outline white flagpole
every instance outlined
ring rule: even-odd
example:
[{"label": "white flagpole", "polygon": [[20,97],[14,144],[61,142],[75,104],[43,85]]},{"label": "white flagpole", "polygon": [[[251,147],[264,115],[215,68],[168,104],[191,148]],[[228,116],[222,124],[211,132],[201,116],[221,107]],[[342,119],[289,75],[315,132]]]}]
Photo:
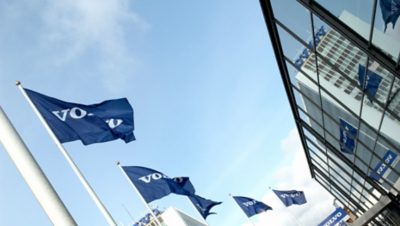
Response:
[{"label": "white flagpole", "polygon": [[50,220],[54,225],[73,226],[77,225],[67,209],[52,186],[36,161],[28,149],[0,106],[0,144],[1,142],[13,162],[38,201],[46,213]]},{"label": "white flagpole", "polygon": [[77,176],[94,202],[101,212],[110,226],[118,226],[101,201],[82,174],[77,166],[74,162],[71,157],[65,149],[49,126],[48,124],[36,107],[31,100],[27,94],[19,81],[15,83],[31,107],[38,117],[50,136],[53,140]]},{"label": "white flagpole", "polygon": [[[248,216],[244,213],[242,209],[240,207],[241,212],[243,212],[243,213],[246,217],[248,221],[251,225],[255,226],[255,225]],[[230,198],[231,196],[232,198],[237,205],[236,201],[231,194],[229,194]]]},{"label": "white flagpole", "polygon": [[[196,210],[197,211],[198,211],[197,208],[194,203],[190,200],[189,196],[187,196],[189,200],[192,204]],[[203,223],[207,226],[208,226],[208,224],[205,218],[204,219],[202,215],[201,218],[203,219]]]},{"label": "white flagpole", "polygon": [[140,198],[144,204],[145,206],[153,217],[159,226],[162,226],[161,222],[159,221],[157,217],[152,210],[139,191],[135,185],[130,179],[123,169],[119,162],[117,162],[117,165],[121,171],[125,176],[126,178],[130,183]]}]

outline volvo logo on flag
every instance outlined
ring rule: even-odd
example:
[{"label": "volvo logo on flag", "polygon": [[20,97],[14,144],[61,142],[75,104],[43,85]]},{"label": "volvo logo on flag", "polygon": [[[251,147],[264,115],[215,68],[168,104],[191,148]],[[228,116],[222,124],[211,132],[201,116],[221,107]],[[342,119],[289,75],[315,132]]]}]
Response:
[{"label": "volvo logo on flag", "polygon": [[254,201],[243,202],[242,204],[247,207],[251,206],[257,203],[257,201],[253,200]]},{"label": "volvo logo on flag", "polygon": [[240,196],[232,196],[232,197],[243,211],[248,217],[250,217],[257,214],[268,211],[268,210],[272,210],[272,208],[264,203],[251,198]]},{"label": "volvo logo on flag", "polygon": [[137,179],[140,180],[145,183],[151,183],[152,180],[159,180],[163,178],[169,178],[165,175],[160,173],[152,173],[154,174],[150,174],[139,178]]},{"label": "volvo logo on flag", "polygon": [[293,205],[293,204],[300,205],[307,203],[305,196],[303,191],[290,190],[286,191],[273,190],[273,191],[283,203],[286,207]]},{"label": "volvo logo on flag", "polygon": [[138,190],[142,197],[148,202],[159,199],[172,193],[179,195],[192,195],[196,192],[188,177],[171,178],[164,174],[156,170],[144,167],[136,166],[123,166],[122,168],[128,177]]},{"label": "volvo logo on flag", "polygon": [[68,102],[44,95],[28,89],[24,89],[27,95],[51,129],[61,143],[77,140],[81,140],[84,145],[96,143],[105,142],[117,139],[123,139],[126,143],[135,140],[133,132],[134,128],[133,109],[126,98],[107,100],[100,103],[88,105]]},{"label": "volvo logo on flag", "polygon": [[[72,107],[74,108],[60,110],[51,112],[59,119],[64,122],[66,122],[67,118],[68,115],[69,117],[69,118],[78,120],[83,118],[87,116],[94,116],[94,114],[93,113],[89,113],[83,109],[78,107]],[[106,119],[105,121],[110,128],[113,129],[117,127],[123,123],[123,121],[122,119],[118,119],[110,118],[111,119]]]}]

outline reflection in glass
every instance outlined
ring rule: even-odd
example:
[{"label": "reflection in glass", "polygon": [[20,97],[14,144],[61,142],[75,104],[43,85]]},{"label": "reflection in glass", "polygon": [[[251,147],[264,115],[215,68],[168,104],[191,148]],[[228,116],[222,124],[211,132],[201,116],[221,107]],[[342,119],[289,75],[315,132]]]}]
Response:
[{"label": "reflection in glass", "polygon": [[[316,0],[319,4],[330,12],[340,20],[357,32],[368,41],[369,36],[370,26],[372,19],[372,14],[374,10],[373,7],[374,0],[354,0],[350,1],[346,0],[338,0],[334,1],[328,0]],[[365,27],[367,28],[361,30],[361,31],[356,28],[361,27]]]},{"label": "reflection in glass", "polygon": [[[372,42],[374,45],[380,49],[395,61],[397,62],[400,51],[400,26],[397,20],[399,19],[392,16],[392,21],[390,17],[392,13],[396,15],[396,10],[391,10],[381,4],[378,4],[376,11],[375,25],[374,28]],[[388,5],[389,8],[391,4],[399,4],[395,1],[386,1]],[[398,14],[400,9],[397,5],[397,12]],[[380,1],[381,3],[385,1]]]}]

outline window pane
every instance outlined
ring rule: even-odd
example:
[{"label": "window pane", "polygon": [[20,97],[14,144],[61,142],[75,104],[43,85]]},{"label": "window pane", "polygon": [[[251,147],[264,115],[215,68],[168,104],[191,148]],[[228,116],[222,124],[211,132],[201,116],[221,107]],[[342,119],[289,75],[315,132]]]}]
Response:
[{"label": "window pane", "polygon": [[348,26],[367,40],[369,39],[369,34],[371,29],[371,25],[373,9],[373,0],[351,0],[353,1],[345,0],[337,0],[333,1],[329,0],[316,0],[319,4],[330,12],[338,18]]}]

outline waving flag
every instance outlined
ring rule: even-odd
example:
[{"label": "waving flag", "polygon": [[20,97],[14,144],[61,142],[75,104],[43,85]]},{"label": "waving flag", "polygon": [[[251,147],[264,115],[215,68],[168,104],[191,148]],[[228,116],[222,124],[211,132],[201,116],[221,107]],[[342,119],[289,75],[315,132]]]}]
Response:
[{"label": "waving flag", "polygon": [[290,190],[286,191],[273,190],[273,191],[283,203],[286,207],[290,206],[294,204],[299,205],[305,204],[307,202],[303,191]]},{"label": "waving flag", "polygon": [[233,198],[244,212],[248,217],[251,217],[259,213],[265,212],[268,210],[272,210],[272,208],[264,203],[253,199],[251,198],[239,196],[233,196]]},{"label": "waving flag", "polygon": [[400,16],[400,0],[380,0],[380,4],[382,15],[385,25],[384,31],[386,31],[388,23],[392,23],[393,30],[394,28],[399,16]]},{"label": "waving flag", "polygon": [[32,102],[37,108],[61,143],[79,140],[85,145],[96,143],[105,142],[117,139],[123,139],[126,143],[135,140],[133,132],[134,128],[133,109],[126,98],[105,101],[99,104],[87,105],[65,102],[36,92],[28,89],[24,89]]},{"label": "waving flag", "polygon": [[176,177],[172,179],[173,181],[174,182],[170,182],[170,186],[171,192],[176,194],[183,195],[191,195],[195,194],[195,190],[194,187],[190,181],[189,177]]},{"label": "waving flag", "polygon": [[213,212],[210,212],[211,210],[214,206],[222,204],[222,202],[217,202],[210,200],[204,198],[197,195],[190,195],[192,196],[188,196],[191,201],[199,212],[203,217],[205,220],[209,215],[213,214],[217,214]]},{"label": "waving flag", "polygon": [[338,119],[340,120],[340,145],[341,151],[347,153],[352,154],[354,153],[355,145],[355,141],[357,134],[357,129],[355,128],[347,122],[342,119]]},{"label": "waving flag", "polygon": [[[375,97],[382,79],[383,78],[374,72],[369,70],[368,71],[366,75],[365,72],[366,68],[363,65],[359,64],[358,74],[359,78],[359,82],[362,89],[366,94],[369,100],[372,102]],[[365,77],[367,78],[365,82]]]},{"label": "waving flag", "polygon": [[188,178],[183,177],[178,179],[174,178],[170,178],[164,174],[155,170],[143,167],[135,166],[123,166],[122,168],[131,181],[135,186],[138,190],[147,203],[161,198],[173,193],[181,195],[187,195],[194,194],[195,191]]}]

